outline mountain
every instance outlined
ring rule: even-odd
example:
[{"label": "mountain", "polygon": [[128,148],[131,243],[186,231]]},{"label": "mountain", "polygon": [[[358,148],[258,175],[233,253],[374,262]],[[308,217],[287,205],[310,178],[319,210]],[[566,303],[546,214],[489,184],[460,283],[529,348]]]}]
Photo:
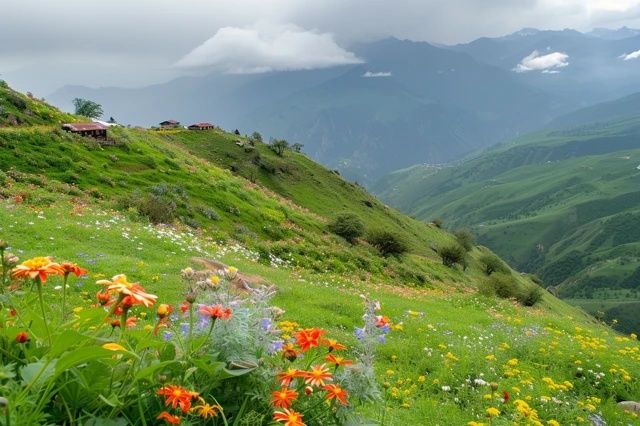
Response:
[{"label": "mountain", "polygon": [[[59,119],[83,121],[0,85],[0,105],[25,117],[39,116],[37,123],[0,121],[0,247],[18,255],[21,261],[40,255],[73,261],[90,270],[83,276],[56,277],[52,265],[46,284],[36,280],[39,297],[18,281],[5,286],[6,274],[1,275],[6,317],[0,332],[3,349],[0,360],[11,380],[2,395],[9,401],[35,401],[12,405],[6,416],[16,424],[62,424],[76,419],[98,424],[143,424],[158,417],[178,421],[169,411],[195,424],[206,400],[224,407],[220,420],[242,424],[263,424],[274,416],[273,393],[282,387],[276,373],[318,358],[355,364],[353,377],[342,378],[342,367],[333,367],[333,383],[348,388],[349,407],[325,403],[327,389],[317,386],[306,396],[302,380],[293,407],[303,413],[306,425],[339,425],[345,412],[364,423],[396,425],[424,424],[424,418],[439,419],[444,425],[483,421],[489,412],[510,424],[532,419],[549,424],[568,424],[595,413],[610,424],[628,424],[635,419],[616,404],[639,395],[638,343],[545,292],[533,308],[497,297],[491,286],[498,285],[503,296],[521,288],[537,289],[529,277],[502,265],[503,273],[487,277],[480,258],[492,254],[487,248],[471,246],[463,266],[446,267],[435,251],[456,241],[448,231],[410,218],[384,205],[361,188],[291,149],[278,154],[265,144],[216,129],[204,131],[109,128],[106,142],[61,131]],[[345,211],[360,218],[366,230],[384,229],[408,241],[407,254],[383,257],[366,236],[348,242],[334,234],[326,224]],[[157,306],[134,305],[123,309],[120,319],[126,328],[104,318],[119,306],[96,304],[105,293],[95,281],[121,273],[113,285],[148,300],[157,294]],[[157,391],[183,388],[202,393],[193,410],[171,408]],[[195,305],[200,313],[218,296],[231,313],[208,325],[194,322]],[[341,343],[312,342],[301,361],[295,332],[311,328]],[[202,282],[191,281],[190,265],[202,269],[202,258],[235,266],[217,275],[209,270]],[[264,291],[229,288],[225,283],[233,277],[247,280]],[[367,326],[376,332],[362,342],[363,307]],[[294,344],[294,355],[266,342]],[[576,377],[576,361],[595,372]],[[519,397],[512,406],[503,402],[508,394]],[[548,404],[550,391],[564,404]],[[613,378],[600,387],[602,370]],[[66,299],[69,318],[60,313]],[[41,372],[37,385],[28,379]],[[490,387],[509,390],[490,394]],[[196,299],[190,307],[184,297]]]},{"label": "mountain", "polygon": [[601,103],[574,111],[556,118],[549,123],[547,127],[560,129],[565,128],[576,127],[595,123],[619,120],[640,116],[640,93],[636,93],[617,100]]},{"label": "mountain", "polygon": [[[526,29],[507,36],[494,38],[480,38],[469,43],[452,46],[455,51],[467,53],[479,61],[496,66],[506,71],[511,71],[519,81],[560,97],[565,102],[572,105],[576,108],[617,98],[640,91],[640,61],[633,56],[624,58],[640,49],[640,33],[636,30],[624,28],[617,30],[595,30],[587,34],[569,29],[558,31],[543,31],[532,29]],[[535,51],[538,57],[553,54],[557,56],[536,61],[531,56]],[[526,68],[519,67],[527,58],[531,59]]]},{"label": "mountain", "polygon": [[[471,227],[481,242],[494,250],[518,268],[539,275],[547,287],[553,287],[557,294],[569,299],[594,300],[589,306],[594,310],[603,310],[596,301],[605,299],[631,301],[640,299],[640,236],[636,231],[640,224],[640,191],[640,115],[636,117],[592,124],[570,129],[542,131],[490,149],[460,163],[444,167],[417,166],[390,174],[373,188],[385,201],[420,219],[442,217],[451,229]],[[602,109],[623,110],[630,100],[626,98],[617,103],[602,105]]]},{"label": "mountain", "polygon": [[555,97],[520,82],[515,74],[475,60],[466,54],[420,42],[387,39],[354,47],[354,51],[367,64],[314,71],[277,72],[262,75],[215,75],[185,78],[141,89],[133,89],[64,87],[49,98],[66,109],[74,97],[90,98],[102,104],[107,116],[127,117],[126,123],[152,125],[166,118],[174,118],[186,123],[206,119],[229,129],[239,128],[248,133],[256,129],[268,136],[281,137],[304,145],[304,150],[315,159],[355,180],[369,182],[387,172],[422,161],[439,163],[459,158],[480,148],[534,129],[571,108]]}]

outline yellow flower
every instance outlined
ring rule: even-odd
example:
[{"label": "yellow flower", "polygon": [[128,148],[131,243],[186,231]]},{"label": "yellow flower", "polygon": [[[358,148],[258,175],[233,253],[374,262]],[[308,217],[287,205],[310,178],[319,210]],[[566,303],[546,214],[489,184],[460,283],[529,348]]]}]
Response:
[{"label": "yellow flower", "polygon": [[231,266],[227,268],[227,276],[232,279],[237,275],[238,269],[232,266]]},{"label": "yellow flower", "polygon": [[144,326],[144,330],[147,332],[149,332],[153,330],[153,326],[149,324],[148,324]]},{"label": "yellow flower", "polygon": [[220,277],[217,275],[212,275],[209,279],[210,285],[214,287],[216,287],[220,282]]},{"label": "yellow flower", "polygon": [[447,360],[455,362],[456,361],[458,361],[458,359],[455,355],[450,352],[448,352],[445,356]]},{"label": "yellow flower", "polygon": [[487,408],[486,411],[487,416],[492,417],[496,417],[500,415],[500,410],[494,407],[489,407],[491,408]]},{"label": "yellow flower", "polygon": [[102,345],[103,348],[112,351],[126,351],[126,349],[122,346],[116,343],[107,343]]},{"label": "yellow flower", "polygon": [[73,312],[77,314],[81,312],[81,310],[82,312],[84,308],[82,307],[77,307],[73,309]]},{"label": "yellow flower", "polygon": [[389,369],[389,370],[386,371],[386,375],[388,376],[392,376],[396,373],[394,371]]},{"label": "yellow flower", "polygon": [[517,366],[519,362],[518,359],[514,358],[512,359],[510,359],[507,363],[507,365],[513,367]]},{"label": "yellow flower", "polygon": [[547,421],[547,425],[550,426],[560,426],[560,423],[557,421],[552,419],[552,420]]},{"label": "yellow flower", "polygon": [[423,383],[425,382],[426,378],[426,377],[422,375],[418,377],[418,382]]},{"label": "yellow flower", "polygon": [[492,354],[485,356],[485,360],[490,361],[494,361],[496,360],[496,356]]}]

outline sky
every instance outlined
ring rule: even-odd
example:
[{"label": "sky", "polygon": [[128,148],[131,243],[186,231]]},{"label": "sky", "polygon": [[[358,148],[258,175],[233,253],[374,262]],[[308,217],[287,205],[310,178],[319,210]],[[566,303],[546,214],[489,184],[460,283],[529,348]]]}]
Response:
[{"label": "sky", "polygon": [[[276,70],[321,68],[362,61],[348,49],[355,44],[392,36],[399,38],[445,44],[467,42],[482,36],[500,36],[528,27],[543,29],[571,28],[586,31],[596,27],[617,28],[623,26],[640,27],[640,0],[172,0],[5,0],[0,17],[0,77],[21,90],[29,90],[39,96],[46,96],[63,85],[112,86],[132,87],[143,86],[190,74],[207,72],[254,73]],[[550,60],[562,63],[562,59],[533,55],[523,67],[535,67]]]}]

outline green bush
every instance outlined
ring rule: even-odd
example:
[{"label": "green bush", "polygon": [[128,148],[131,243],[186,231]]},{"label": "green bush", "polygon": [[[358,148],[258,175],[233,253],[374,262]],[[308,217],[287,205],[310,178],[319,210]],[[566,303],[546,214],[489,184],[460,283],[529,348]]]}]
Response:
[{"label": "green bush", "polygon": [[520,291],[517,296],[517,300],[524,306],[533,306],[541,300],[543,296],[544,292],[542,288],[534,284],[530,284]]},{"label": "green bush", "polygon": [[496,273],[480,283],[480,292],[486,295],[495,296],[506,299],[510,298],[514,298],[518,295],[519,291],[517,283],[510,274]]},{"label": "green bush", "polygon": [[487,253],[478,258],[480,263],[481,263],[483,271],[488,276],[495,272],[504,273],[508,272],[508,268],[500,258],[493,254]]},{"label": "green bush", "polygon": [[335,217],[333,221],[329,224],[328,229],[335,234],[340,236],[352,244],[355,243],[356,239],[360,237],[364,234],[364,224],[358,216],[352,213],[342,213]]},{"label": "green bush", "polygon": [[367,241],[378,250],[381,255],[386,257],[391,256],[398,256],[408,251],[408,246],[405,240],[400,236],[390,231],[384,230],[372,230],[367,237]]},{"label": "green bush", "polygon": [[448,267],[453,267],[457,264],[466,265],[466,250],[461,245],[457,243],[450,244],[452,245],[441,247],[438,251],[438,253],[441,258],[444,265]]},{"label": "green bush", "polygon": [[455,236],[458,243],[468,252],[472,250],[474,246],[475,242],[475,237],[470,230],[466,229],[462,229],[455,232]]}]

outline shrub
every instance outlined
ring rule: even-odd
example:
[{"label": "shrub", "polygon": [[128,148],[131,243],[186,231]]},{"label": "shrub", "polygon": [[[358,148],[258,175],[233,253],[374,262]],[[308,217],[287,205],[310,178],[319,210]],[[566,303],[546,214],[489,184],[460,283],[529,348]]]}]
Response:
[{"label": "shrub", "polygon": [[508,272],[508,268],[500,258],[493,254],[483,254],[479,259],[480,264],[481,263],[483,271],[488,276],[495,272],[505,273]]},{"label": "shrub", "polygon": [[543,296],[544,292],[542,288],[534,284],[530,284],[525,287],[521,290],[517,296],[517,300],[524,306],[533,306],[541,300]]},{"label": "shrub", "polygon": [[381,255],[386,257],[391,256],[398,256],[408,251],[408,246],[405,240],[400,236],[390,231],[384,230],[375,230],[370,232],[367,237],[367,241],[378,250]]},{"label": "shrub", "polygon": [[448,246],[441,247],[438,251],[444,265],[448,267],[453,267],[457,264],[466,265],[466,251],[459,243],[455,243]]},{"label": "shrub", "polygon": [[462,229],[455,232],[455,236],[458,243],[468,252],[472,250],[474,246],[475,242],[475,237],[470,230],[466,229]]},{"label": "shrub", "polygon": [[432,219],[432,224],[439,228],[442,228],[444,223],[444,221],[440,218],[436,218]]},{"label": "shrub", "polygon": [[282,139],[283,140],[274,140],[270,143],[269,147],[279,156],[283,156],[285,150],[289,148],[289,144],[286,140]]},{"label": "shrub", "polygon": [[342,237],[352,244],[355,243],[356,239],[360,237],[364,234],[364,224],[358,216],[352,213],[342,213],[334,218],[334,220],[330,223],[328,227],[331,232]]},{"label": "shrub", "polygon": [[6,100],[16,108],[19,110],[23,111],[27,108],[27,104],[25,100],[21,97],[15,94],[10,93],[6,95]]},{"label": "shrub", "polygon": [[495,273],[480,284],[480,292],[486,295],[496,296],[502,298],[515,298],[518,294],[518,287],[516,282],[511,275],[500,273]]},{"label": "shrub", "polygon": [[142,216],[147,218],[151,222],[155,224],[163,223],[166,224],[172,223],[176,218],[177,210],[177,205],[172,199],[167,196],[151,193],[143,194],[137,193],[128,198],[122,199],[119,204],[120,209],[125,210],[133,208]]}]

